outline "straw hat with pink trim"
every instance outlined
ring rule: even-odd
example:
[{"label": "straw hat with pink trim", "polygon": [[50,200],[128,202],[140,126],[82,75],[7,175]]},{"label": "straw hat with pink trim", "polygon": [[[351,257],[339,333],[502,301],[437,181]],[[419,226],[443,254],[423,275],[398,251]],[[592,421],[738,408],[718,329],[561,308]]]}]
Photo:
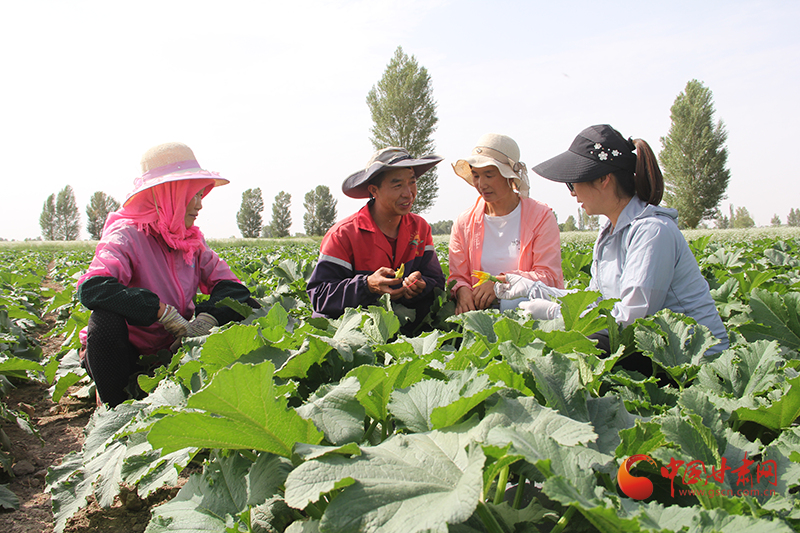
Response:
[{"label": "straw hat with pink trim", "polygon": [[202,179],[210,179],[215,181],[214,186],[226,185],[230,181],[220,177],[218,173],[205,170],[201,168],[192,151],[186,144],[172,142],[159,145],[148,150],[141,159],[142,175],[134,180],[134,190],[128,194],[123,204],[124,207],[136,194],[160,184],[181,180]]}]

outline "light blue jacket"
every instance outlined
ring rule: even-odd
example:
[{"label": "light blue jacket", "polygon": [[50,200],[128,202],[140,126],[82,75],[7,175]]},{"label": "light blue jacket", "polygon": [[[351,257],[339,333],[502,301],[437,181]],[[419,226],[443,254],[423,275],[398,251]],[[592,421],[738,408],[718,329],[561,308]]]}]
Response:
[{"label": "light blue jacket", "polygon": [[717,353],[729,347],[727,333],[709,291],[709,287],[702,275],[695,259],[676,223],[677,210],[647,204],[635,196],[622,211],[614,228],[608,220],[601,228],[594,248],[590,289],[599,291],[603,297],[621,299],[615,304],[612,314],[620,324],[627,326],[635,320],[655,313],[664,308],[687,315],[706,327],[721,341],[709,350],[709,354]]}]

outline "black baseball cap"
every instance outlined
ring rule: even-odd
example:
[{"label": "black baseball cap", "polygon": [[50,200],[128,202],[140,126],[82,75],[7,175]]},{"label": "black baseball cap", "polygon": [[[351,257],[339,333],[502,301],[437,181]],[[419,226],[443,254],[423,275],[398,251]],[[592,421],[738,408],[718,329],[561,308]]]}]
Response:
[{"label": "black baseball cap", "polygon": [[619,170],[635,171],[637,158],[633,141],[624,139],[620,133],[608,124],[591,126],[582,131],[574,140],[569,150],[533,167],[533,171],[549,180],[565,183],[588,182]]}]

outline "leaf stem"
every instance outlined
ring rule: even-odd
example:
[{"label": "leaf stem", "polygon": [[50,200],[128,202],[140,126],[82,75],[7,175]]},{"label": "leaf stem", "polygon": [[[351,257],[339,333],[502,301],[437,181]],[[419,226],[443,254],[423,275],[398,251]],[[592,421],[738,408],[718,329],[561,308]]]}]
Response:
[{"label": "leaf stem", "polygon": [[322,519],[322,512],[318,509],[316,505],[310,502],[305,509],[306,513],[312,518],[318,520]]},{"label": "leaf stem", "polygon": [[480,519],[488,532],[489,533],[503,533],[503,530],[490,510],[483,501],[479,501],[477,506],[476,511]]},{"label": "leaf stem", "polygon": [[550,533],[559,533],[565,529],[568,523],[571,518],[575,513],[577,509],[575,506],[570,506],[565,513],[559,520]]},{"label": "leaf stem", "polygon": [[258,461],[258,456],[250,450],[240,449],[239,452],[242,456],[254,462]]},{"label": "leaf stem", "polygon": [[509,466],[505,465],[501,470],[498,478],[495,496],[493,503],[497,506],[503,502],[504,496],[509,474]]},{"label": "leaf stem", "polygon": [[372,434],[377,426],[379,422],[377,419],[373,419],[366,432],[365,431],[364,439],[362,440],[369,442],[370,439]]},{"label": "leaf stem", "polygon": [[524,494],[526,482],[526,478],[524,475],[520,475],[513,503],[513,508],[518,510],[521,506]]}]

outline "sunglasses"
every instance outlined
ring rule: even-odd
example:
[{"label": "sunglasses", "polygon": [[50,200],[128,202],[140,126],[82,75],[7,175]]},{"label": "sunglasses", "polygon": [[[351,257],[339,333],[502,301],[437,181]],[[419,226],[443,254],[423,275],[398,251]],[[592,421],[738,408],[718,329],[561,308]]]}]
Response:
[{"label": "sunglasses", "polygon": [[567,182],[566,185],[570,192],[574,192],[574,184],[569,182]]}]

